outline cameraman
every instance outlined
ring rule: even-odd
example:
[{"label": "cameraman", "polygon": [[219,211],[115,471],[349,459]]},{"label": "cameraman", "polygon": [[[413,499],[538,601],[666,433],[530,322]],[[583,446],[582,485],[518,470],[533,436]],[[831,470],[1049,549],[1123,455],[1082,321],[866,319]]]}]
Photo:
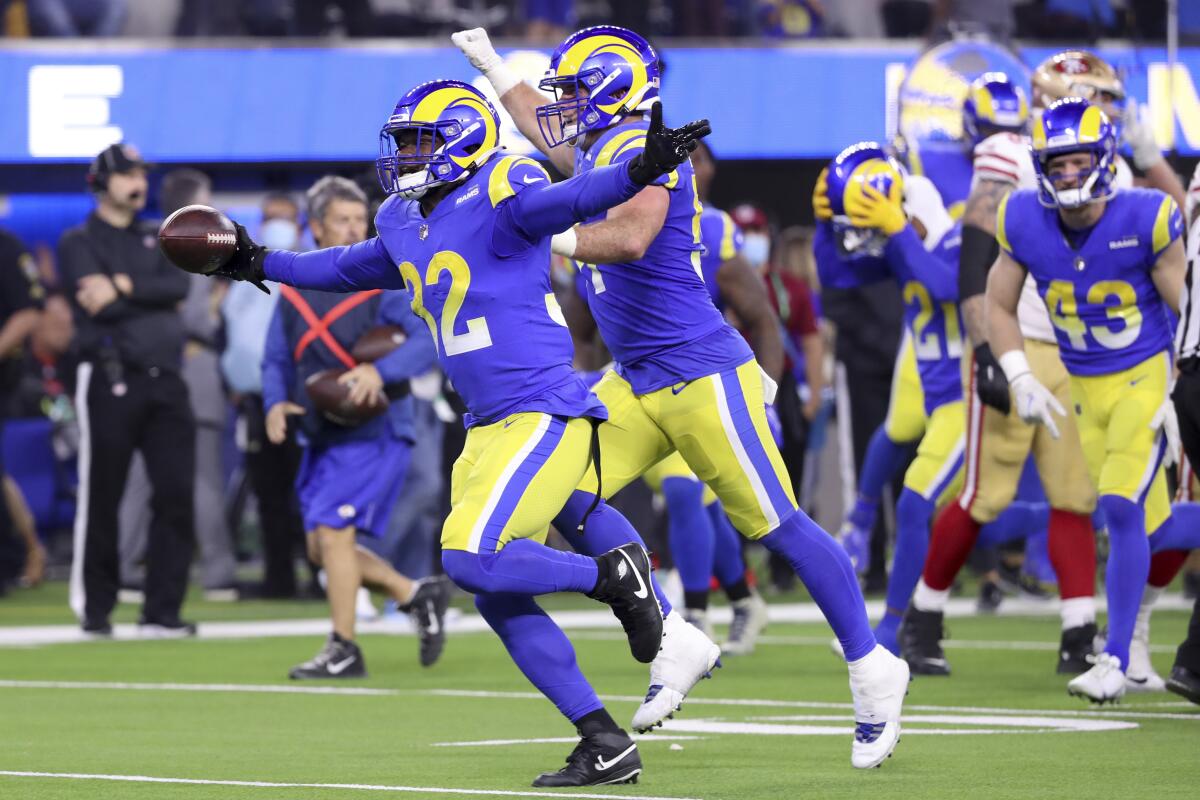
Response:
[{"label": "cameraman", "polygon": [[72,298],[80,355],[75,402],[80,423],[79,486],[69,600],[86,633],[106,637],[113,631],[109,620],[119,584],[117,512],[134,450],[142,452],[153,491],[144,603],[138,631],[145,636],[186,636],[195,634],[195,626],[179,620],[194,543],[195,424],[180,371],[185,332],[177,309],[190,287],[187,275],[171,266],[158,249],[155,226],[136,219],[147,201],[146,166],[134,146],[116,143],[100,153],[89,168],[88,183],[98,205],[82,224],[65,232],[59,242],[58,261],[62,286]]}]

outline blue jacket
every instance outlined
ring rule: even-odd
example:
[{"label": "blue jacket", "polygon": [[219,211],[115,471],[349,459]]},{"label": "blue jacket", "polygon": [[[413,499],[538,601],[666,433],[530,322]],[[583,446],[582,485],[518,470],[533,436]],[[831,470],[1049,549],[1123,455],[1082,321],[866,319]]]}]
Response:
[{"label": "blue jacket", "polygon": [[[287,399],[306,408],[307,412],[300,421],[300,431],[306,444],[335,444],[342,441],[390,435],[411,441],[414,436],[412,421],[412,398],[406,397],[392,402],[388,413],[353,428],[336,424],[314,410],[305,390],[305,380],[324,369],[345,369],[346,365],[320,336],[311,339],[296,358],[296,349],[311,327],[293,304],[283,297],[276,306],[268,333],[263,359],[263,402],[266,409]],[[436,363],[436,353],[426,325],[411,312],[408,294],[397,291],[372,293],[329,325],[329,334],[347,353],[364,333],[377,325],[392,324],[401,326],[409,337],[401,346],[375,364],[385,383],[395,383],[427,372]],[[336,306],[358,296],[311,290],[296,290],[312,309],[318,319],[323,319]]]}]

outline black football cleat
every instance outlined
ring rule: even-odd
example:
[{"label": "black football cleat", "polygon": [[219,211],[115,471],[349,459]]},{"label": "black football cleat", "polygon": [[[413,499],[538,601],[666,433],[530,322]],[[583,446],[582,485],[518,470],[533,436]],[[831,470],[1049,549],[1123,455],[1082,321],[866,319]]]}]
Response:
[{"label": "black football cleat", "polygon": [[1089,659],[1094,653],[1094,641],[1097,635],[1097,626],[1094,622],[1064,630],[1061,636],[1056,674],[1080,675],[1091,669],[1092,664]]},{"label": "black football cleat", "polygon": [[1165,685],[1167,690],[1181,696],[1195,704],[1200,705],[1200,674],[1179,665],[1174,665]]},{"label": "black football cleat", "polygon": [[326,643],[318,654],[311,659],[298,665],[290,670],[288,677],[293,680],[365,678],[367,674],[364,657],[356,643],[342,639],[332,633]]},{"label": "black football cleat", "polygon": [[663,615],[651,584],[651,563],[645,548],[637,543],[628,543],[597,557],[600,579],[589,596],[609,605],[625,630],[633,657],[641,663],[651,663],[659,652],[663,633]]},{"label": "black football cleat", "polygon": [[543,773],[532,782],[533,787],[575,787],[616,784],[635,783],[643,769],[636,743],[623,731],[597,733],[583,738],[568,757],[566,766],[555,772]]},{"label": "black football cleat", "polygon": [[81,627],[83,633],[86,638],[93,639],[105,639],[113,637],[113,628],[111,623],[106,619],[95,620],[87,619],[82,622]]},{"label": "black football cleat", "polygon": [[986,580],[980,583],[979,595],[976,602],[976,609],[981,614],[993,614],[997,612],[1005,597],[1004,592],[998,584],[994,582]]},{"label": "black football cleat", "polygon": [[448,580],[445,576],[435,576],[418,582],[416,591],[409,605],[400,609],[409,613],[419,638],[419,660],[423,667],[431,666],[439,659],[444,649],[446,636],[444,621],[450,598],[450,588]]},{"label": "black football cleat", "polygon": [[945,657],[941,642],[945,635],[943,624],[944,612],[921,611],[910,606],[905,615],[898,635],[902,657],[908,662],[912,675],[949,676],[950,666]]}]

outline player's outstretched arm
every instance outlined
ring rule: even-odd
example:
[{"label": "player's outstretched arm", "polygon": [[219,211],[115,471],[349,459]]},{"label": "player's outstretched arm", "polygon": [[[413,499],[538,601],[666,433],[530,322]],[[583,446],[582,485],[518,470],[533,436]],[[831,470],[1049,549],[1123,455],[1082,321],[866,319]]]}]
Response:
[{"label": "player's outstretched arm", "polygon": [[251,281],[266,291],[261,281],[270,280],[299,288],[339,292],[349,292],[367,289],[403,289],[403,283],[380,237],[375,237],[350,246],[329,248],[303,253],[279,250],[272,251],[254,242],[240,223],[237,227],[237,250],[229,262],[214,274],[237,280]]},{"label": "player's outstretched arm", "polygon": [[[559,254],[592,263],[606,263],[583,253],[579,247],[579,241],[590,226],[574,229],[570,226],[648,193],[644,190],[657,179],[673,170],[686,160],[699,140],[712,131],[707,120],[696,121],[671,130],[663,126],[661,104],[655,103],[651,111],[651,122],[644,148],[630,160],[590,171],[557,184],[540,181],[518,193],[504,208],[510,226],[525,240],[531,242],[549,235],[564,233],[566,238],[555,236],[554,249]],[[665,207],[658,225],[665,216]]]},{"label": "player's outstretched arm", "polygon": [[451,39],[473,66],[480,71],[491,84],[519,130],[529,141],[549,158],[559,172],[570,177],[574,171],[573,151],[567,148],[552,148],[547,145],[541,133],[536,116],[537,107],[546,103],[546,97],[533,87],[516,76],[493,47],[485,29],[477,28],[452,34]]},{"label": "player's outstretched arm", "polygon": [[780,321],[770,303],[764,284],[741,255],[735,255],[721,263],[716,275],[721,294],[745,327],[751,347],[758,362],[771,378],[777,382],[781,379],[784,361]]}]

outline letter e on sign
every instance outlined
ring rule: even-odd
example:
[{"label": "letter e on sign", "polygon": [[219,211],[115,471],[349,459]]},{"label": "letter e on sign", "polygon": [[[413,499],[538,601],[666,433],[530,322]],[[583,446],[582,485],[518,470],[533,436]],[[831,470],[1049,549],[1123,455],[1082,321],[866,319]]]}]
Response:
[{"label": "letter e on sign", "polygon": [[121,127],[110,125],[110,100],[123,92],[123,69],[116,65],[39,65],[31,68],[28,76],[29,154],[36,158],[90,158],[111,144],[121,141],[123,134]]}]

